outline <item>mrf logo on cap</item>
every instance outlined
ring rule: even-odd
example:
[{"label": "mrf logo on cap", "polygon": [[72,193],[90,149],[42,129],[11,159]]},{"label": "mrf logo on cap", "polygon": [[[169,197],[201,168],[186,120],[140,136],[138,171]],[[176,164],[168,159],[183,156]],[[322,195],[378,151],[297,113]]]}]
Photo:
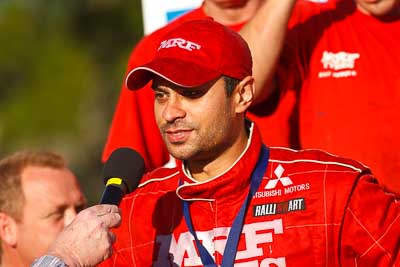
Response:
[{"label": "mrf logo on cap", "polygon": [[162,41],[158,49],[158,50],[167,48],[176,47],[177,47],[188,50],[188,51],[192,51],[195,49],[200,49],[201,47],[201,45],[195,43],[181,38],[173,38],[171,39],[170,39]]},{"label": "mrf logo on cap", "polygon": [[163,36],[162,40],[152,60],[145,64],[135,68],[129,71],[126,78],[126,85],[128,89],[135,90],[143,87],[156,76],[161,77],[179,86],[189,88],[196,87],[218,78],[223,75],[240,80],[248,76],[252,75],[252,62],[251,53],[247,44],[243,38],[236,32],[216,22],[211,18],[188,21],[176,27]]}]

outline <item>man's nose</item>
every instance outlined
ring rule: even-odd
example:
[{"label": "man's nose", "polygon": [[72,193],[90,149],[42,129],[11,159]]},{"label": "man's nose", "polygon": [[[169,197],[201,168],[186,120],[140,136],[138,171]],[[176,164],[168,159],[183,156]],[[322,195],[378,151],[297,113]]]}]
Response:
[{"label": "man's nose", "polygon": [[171,122],[173,122],[178,119],[183,118],[186,116],[186,112],[183,106],[183,104],[179,97],[180,96],[174,96],[170,97],[164,108],[163,113],[163,117],[166,121]]}]

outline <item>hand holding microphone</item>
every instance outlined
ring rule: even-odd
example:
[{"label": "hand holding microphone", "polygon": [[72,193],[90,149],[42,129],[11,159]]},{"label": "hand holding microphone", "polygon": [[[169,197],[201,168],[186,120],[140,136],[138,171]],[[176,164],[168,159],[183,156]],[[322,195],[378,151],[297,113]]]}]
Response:
[{"label": "hand holding microphone", "polygon": [[112,255],[112,245],[115,241],[115,236],[110,230],[110,228],[119,226],[121,219],[119,208],[114,205],[95,205],[80,212],[71,224],[66,227],[58,236],[49,249],[48,254],[56,257],[62,260],[68,267],[83,267],[94,266]]},{"label": "hand holding microphone", "polygon": [[134,150],[127,148],[119,148],[112,153],[105,164],[101,175],[106,185],[99,204],[86,209],[80,212],[72,222],[59,235],[49,249],[47,255],[38,259],[33,263],[32,267],[46,267],[54,264],[54,260],[59,261],[61,266],[78,267],[84,267],[95,266],[107,258],[112,255],[112,245],[115,241],[115,235],[111,232],[110,228],[119,226],[121,219],[120,211],[118,207],[123,196],[133,190],[137,187],[144,172],[144,161],[140,155]]}]

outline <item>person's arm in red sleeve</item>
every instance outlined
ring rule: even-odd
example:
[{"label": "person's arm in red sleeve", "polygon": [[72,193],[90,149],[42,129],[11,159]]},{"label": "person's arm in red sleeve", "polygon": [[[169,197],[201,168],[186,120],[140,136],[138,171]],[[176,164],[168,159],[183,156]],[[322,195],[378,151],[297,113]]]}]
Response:
[{"label": "person's arm in red sleeve", "polygon": [[342,266],[396,266],[400,261],[399,249],[400,241],[400,196],[390,193],[384,191],[373,176],[369,175],[363,175],[359,180],[353,192],[350,197],[348,206],[345,213],[340,238],[340,258]]}]

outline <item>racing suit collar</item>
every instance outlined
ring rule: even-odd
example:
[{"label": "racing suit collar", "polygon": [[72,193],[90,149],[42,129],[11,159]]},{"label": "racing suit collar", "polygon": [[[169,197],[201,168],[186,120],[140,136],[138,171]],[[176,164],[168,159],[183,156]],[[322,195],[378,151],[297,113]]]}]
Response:
[{"label": "racing suit collar", "polygon": [[262,143],[259,131],[256,125],[252,122],[250,129],[248,144],[247,146],[236,162],[227,170],[223,173],[204,182],[198,182],[191,178],[184,169],[185,168],[182,162],[178,160],[177,167],[180,171],[181,176],[180,179],[183,184],[178,187],[176,191],[177,195],[182,199],[188,201],[202,200],[205,201],[229,201],[243,195],[243,191],[248,191],[252,172],[257,162],[261,148]]}]

